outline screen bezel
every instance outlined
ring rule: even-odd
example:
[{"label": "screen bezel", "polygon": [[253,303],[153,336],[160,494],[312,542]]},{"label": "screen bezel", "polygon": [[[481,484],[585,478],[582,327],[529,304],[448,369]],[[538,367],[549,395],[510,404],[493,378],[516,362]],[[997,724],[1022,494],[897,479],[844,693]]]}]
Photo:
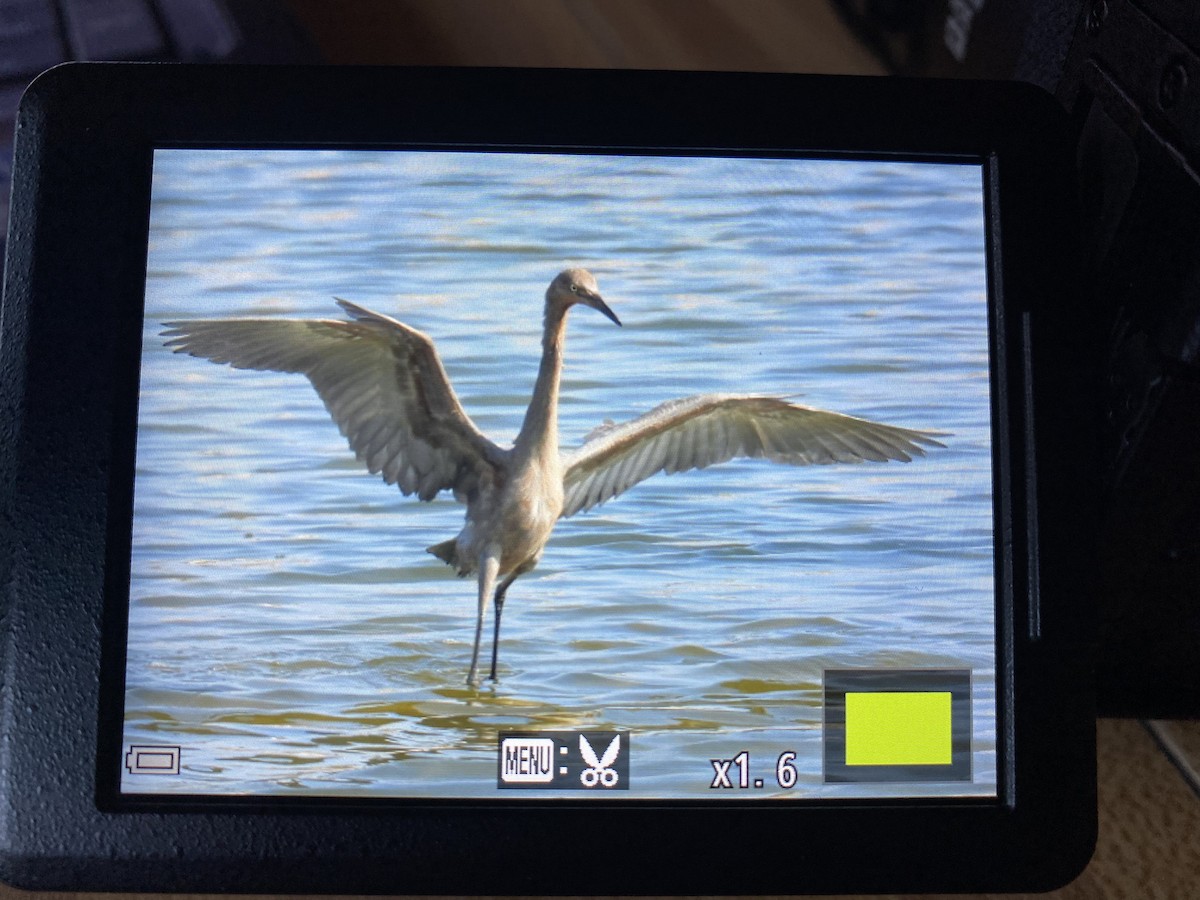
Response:
[{"label": "screen bezel", "polygon": [[[839,798],[794,796],[756,799],[750,794],[688,798],[619,795],[608,798],[592,795],[541,797],[531,792],[501,792],[490,798],[399,794],[394,797],[308,793],[245,795],[218,792],[200,793],[173,790],[122,792],[122,761],[126,749],[120,729],[102,729],[98,776],[99,796],[107,809],[165,811],[177,808],[245,808],[268,804],[318,810],[327,803],[378,808],[415,806],[537,804],[548,807],[645,804],[759,806],[765,803],[828,803],[877,802],[884,796]],[[549,148],[542,146],[489,147],[473,151],[495,155],[599,155],[630,158],[632,164],[645,158],[670,157],[851,162],[855,163],[892,162],[962,167],[977,175],[985,231],[989,220],[984,185],[989,177],[989,161],[961,155],[923,155],[917,159],[894,154],[789,153],[782,150],[713,149],[642,147],[615,152],[595,147]],[[109,606],[114,616],[128,610],[130,579],[138,574],[129,572],[132,513],[135,487],[134,458],[119,460],[128,470],[113,480],[110,500],[115,510],[109,519]],[[903,804],[973,804],[998,802],[1003,795],[1005,773],[997,768],[994,795],[922,792],[922,784],[914,781],[911,796],[888,795],[888,801]],[[1007,642],[1001,579],[993,578],[989,607],[993,622],[992,650],[996,684],[1004,677],[1002,648]],[[126,645],[114,646],[104,659],[105,687],[101,694],[107,699],[126,697]],[[997,367],[989,365],[987,421],[993,435],[1007,430],[1007,411],[998,399],[1005,390]],[[987,285],[983,283],[988,360],[999,359],[997,307]],[[993,572],[1006,549],[1002,543],[997,491],[992,484],[991,509]],[[403,144],[382,152],[411,153],[462,152],[461,146]],[[137,433],[137,391],[136,387],[117,431]],[[997,737],[997,759],[1003,758],[1006,710],[997,705],[994,727]],[[152,152],[184,150],[202,153],[218,147],[174,144],[169,147],[155,146]],[[354,146],[290,146],[284,152],[362,149]],[[1002,457],[994,439],[989,439],[993,482]],[[262,145],[246,144],[218,148],[246,152],[248,160]],[[112,627],[114,639],[128,637],[128,622]],[[106,720],[125,721],[124,702]],[[983,267],[987,272],[991,242],[985,238]],[[472,583],[469,578],[463,587],[470,596]],[[972,596],[971,603],[981,603],[983,599]]]},{"label": "screen bezel", "polygon": [[[420,892],[682,893],[990,889],[1051,886],[1079,870],[1094,829],[1090,701],[1084,677],[1087,477],[1087,342],[1068,272],[1070,195],[1059,118],[1047,99],[1024,87],[752,75],[444,70],[259,69],[146,66],[68,66],[40,78],[22,107],[5,313],[5,360],[24,363],[25,380],[9,385],[20,426],[12,509],[24,537],[5,584],[10,606],[9,668],[26,703],[5,702],[5,742],[14,761],[4,780],[4,814],[30,816],[35,808],[21,784],[38,783],[43,804],[5,849],[4,875],[28,886],[125,890],[302,890]],[[118,794],[134,440],[152,155],[156,147],[344,147],[790,155],[980,162],[985,172],[993,392],[997,574],[997,800],[749,801],[362,801],[345,798],[142,797]],[[601,836],[615,853],[636,851],[650,834],[661,843],[659,872],[644,876],[590,863],[588,847]],[[87,880],[57,882],[45,864],[48,848],[77,861]],[[737,831],[740,849],[734,863],[705,848]],[[877,855],[873,863],[846,873],[841,860],[864,845]],[[37,646],[55,661],[14,669]],[[44,759],[15,743],[17,734],[36,735]],[[184,857],[166,870],[152,863],[177,846]],[[803,875],[795,873],[795,833],[804,834]],[[79,367],[59,364],[68,348]]]}]

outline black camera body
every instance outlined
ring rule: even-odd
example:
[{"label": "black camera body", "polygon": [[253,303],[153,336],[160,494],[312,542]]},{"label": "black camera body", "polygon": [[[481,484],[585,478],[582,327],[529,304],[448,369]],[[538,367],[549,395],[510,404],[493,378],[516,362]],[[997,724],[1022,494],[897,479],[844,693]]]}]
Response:
[{"label": "black camera body", "polygon": [[[1076,288],[1069,141],[1054,103],[1031,87],[715,73],[73,66],[54,70],[34,83],[21,106],[3,298],[4,685],[0,693],[0,874],[28,889],[340,893],[801,893],[1048,889],[1073,877],[1095,841],[1094,739],[1089,646],[1095,488],[1095,341]],[[448,427],[497,477],[563,477],[560,516],[536,572],[498,557],[496,572],[516,575],[492,681],[486,672],[486,615],[496,582],[420,459],[434,456]],[[564,450],[559,464],[518,460],[524,435],[556,413]],[[434,450],[399,452],[393,436],[416,434]],[[461,482],[471,504],[496,483]],[[569,348],[553,328],[572,311]]]}]

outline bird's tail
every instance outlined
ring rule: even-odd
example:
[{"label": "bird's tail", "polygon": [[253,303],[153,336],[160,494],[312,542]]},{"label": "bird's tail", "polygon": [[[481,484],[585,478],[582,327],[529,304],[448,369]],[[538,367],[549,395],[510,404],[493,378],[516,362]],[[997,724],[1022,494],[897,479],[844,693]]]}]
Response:
[{"label": "bird's tail", "polygon": [[450,565],[457,567],[458,562],[457,555],[457,539],[451,539],[426,548],[428,552]]}]

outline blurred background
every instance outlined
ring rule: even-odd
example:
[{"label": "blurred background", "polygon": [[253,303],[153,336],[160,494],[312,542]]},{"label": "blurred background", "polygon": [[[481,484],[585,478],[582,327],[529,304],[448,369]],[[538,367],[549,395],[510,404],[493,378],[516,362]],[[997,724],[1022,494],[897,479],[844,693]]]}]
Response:
[{"label": "blurred background", "polygon": [[1100,739],[1102,834],[1097,860],[1071,896],[1200,896],[1200,679],[1200,6],[1186,0],[592,0],[0,0],[0,223],[6,221],[15,112],[22,89],[38,72],[66,60],[694,69],[1011,79],[1034,82],[1055,96],[1074,123],[1084,256],[1079,275],[1107,332],[1103,410],[1105,519],[1102,524],[1097,683],[1101,715]]}]

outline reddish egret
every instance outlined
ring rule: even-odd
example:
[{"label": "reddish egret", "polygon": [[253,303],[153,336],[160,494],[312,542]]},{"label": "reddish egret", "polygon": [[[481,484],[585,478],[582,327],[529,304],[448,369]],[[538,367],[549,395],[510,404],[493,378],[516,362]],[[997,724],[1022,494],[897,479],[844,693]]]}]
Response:
[{"label": "reddish egret", "polygon": [[476,685],[482,632],[490,598],[495,604],[490,678],[495,681],[498,638],[505,595],[515,579],[535,567],[558,520],[607,501],[654,474],[702,468],[738,457],[759,457],[791,465],[894,460],[908,462],[927,445],[940,446],[933,433],[891,426],[767,397],[711,393],[670,401],[629,422],[598,427],[579,448],[561,453],[558,444],[558,404],[567,312],[577,303],[593,308],[620,326],[589,271],[571,267],[555,277],[545,293],[543,351],[532,397],[514,446],[501,449],[472,423],[457,399],[430,338],[396,320],[344,300],[336,300],[351,320],[200,320],[169,322],[164,336],[175,351],[241,368],[306,374],[359,460],[388,483],[427,502],[446,489],[467,506],[465,525],[456,537],[427,549],[463,575],[477,574],[477,617],[468,685]]}]

